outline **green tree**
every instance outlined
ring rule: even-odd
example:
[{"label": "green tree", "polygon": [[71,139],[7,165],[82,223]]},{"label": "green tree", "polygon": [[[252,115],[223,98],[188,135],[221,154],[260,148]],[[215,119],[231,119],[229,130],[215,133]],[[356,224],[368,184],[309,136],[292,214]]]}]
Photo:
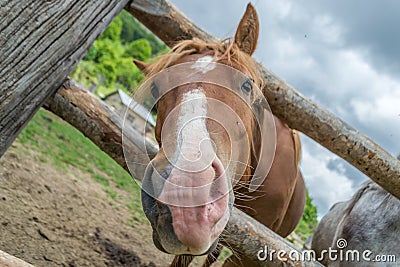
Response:
[{"label": "green tree", "polygon": [[99,36],[98,40],[107,39],[114,40],[114,41],[118,40],[119,42],[121,33],[122,32],[123,22],[120,16],[117,16],[110,24],[104,32]]},{"label": "green tree", "polygon": [[308,189],[306,192],[306,203],[304,212],[302,218],[305,222],[313,228],[313,226],[316,226],[318,222],[317,217],[317,208],[313,205],[312,200],[313,199],[309,196]]},{"label": "green tree", "polygon": [[105,87],[113,87],[116,80],[116,73],[117,71],[116,62],[108,58],[104,58],[101,63],[96,66],[96,74],[97,78],[100,82],[104,84]]},{"label": "green tree", "polygon": [[102,60],[106,58],[112,60],[116,60],[122,55],[124,50],[120,42],[114,40],[114,41],[110,39],[99,39],[101,40],[96,40],[92,46],[89,50],[84,60],[93,61],[96,63],[101,63]]},{"label": "green tree", "polygon": [[313,204],[312,199],[309,195],[308,190],[306,192],[306,202],[303,214],[301,219],[298,225],[295,230],[296,233],[305,241],[309,235],[313,234],[315,230],[318,223],[317,214],[318,216],[317,209]]},{"label": "green tree", "polygon": [[88,88],[95,86],[98,93],[107,94],[121,88],[126,91],[134,90],[144,77],[144,76],[131,61],[135,58],[144,61],[148,61],[150,57],[167,49],[163,43],[146,29],[135,19],[124,10],[114,20],[105,31],[94,43],[72,74],[71,76]]},{"label": "green tree", "polygon": [[98,83],[97,77],[96,74],[97,73],[96,66],[93,62],[89,61],[82,60],[75,69],[70,76],[81,83],[84,87],[89,88],[93,85],[97,85]]},{"label": "green tree", "polygon": [[125,51],[124,55],[125,57],[129,57],[143,61],[147,61],[151,56],[152,54],[151,50],[151,46],[148,40],[144,39],[139,39],[127,45]]},{"label": "green tree", "polygon": [[119,85],[123,86],[126,90],[127,91],[132,91],[137,85],[144,77],[144,76],[140,70],[134,65],[131,58],[122,58],[117,65],[118,66],[117,73],[116,81]]},{"label": "green tree", "polygon": [[113,87],[117,78],[118,68],[118,61],[122,56],[124,49],[121,44],[118,40],[112,40],[108,38],[96,40],[91,48],[85,58],[85,62],[91,62],[96,67],[92,68],[89,64],[82,64],[82,68],[85,67],[85,69],[81,69],[81,71],[86,71],[94,76],[98,82],[98,85],[102,85],[107,88]]},{"label": "green tree", "polygon": [[135,18],[130,15],[127,11],[123,10],[118,17],[120,17],[123,22],[121,34],[121,41],[125,44],[130,43],[136,40],[144,38],[144,39],[148,40],[151,46],[152,51],[152,55],[156,55],[160,53],[160,51],[165,50],[167,47],[163,42],[150,32],[138,22]]}]

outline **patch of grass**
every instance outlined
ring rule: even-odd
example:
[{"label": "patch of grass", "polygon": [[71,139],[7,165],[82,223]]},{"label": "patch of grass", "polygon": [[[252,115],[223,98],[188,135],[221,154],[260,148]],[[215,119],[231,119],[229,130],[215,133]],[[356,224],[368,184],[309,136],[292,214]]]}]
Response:
[{"label": "patch of grass", "polygon": [[98,173],[92,175],[92,176],[95,180],[101,184],[103,184],[105,186],[109,186],[109,184],[110,184],[108,179],[102,175],[100,174],[96,174]]},{"label": "patch of grass", "polygon": [[135,211],[133,212],[143,213],[144,216],[144,214],[142,209],[141,202],[135,201],[130,201],[132,202],[128,204],[128,208],[133,211]]},{"label": "patch of grass", "polygon": [[133,222],[135,221],[141,224],[143,224],[145,222],[145,218],[143,214],[143,216],[139,214],[133,214],[128,220],[127,225],[132,226],[133,226]]},{"label": "patch of grass", "polygon": [[107,194],[114,200],[117,196],[117,193],[109,188],[111,181],[119,188],[130,193],[130,203],[136,203],[129,206],[137,208],[140,204],[140,189],[129,174],[111,158],[94,144],[90,140],[77,130],[53,114],[45,110],[40,109],[18,137],[17,139],[23,146],[31,148],[40,153],[39,160],[43,162],[47,161],[56,167],[68,173],[71,165],[91,175],[93,179],[105,186]]},{"label": "patch of grass", "polygon": [[[42,162],[49,162],[54,166],[66,172],[70,172],[70,166],[80,169],[83,173],[89,173],[93,179],[104,186],[104,190],[110,199],[109,204],[115,207],[119,207],[114,202],[130,203],[126,206],[131,210],[132,215],[126,224],[131,225],[135,221],[141,223],[145,223],[145,216],[142,210],[140,198],[140,187],[126,171],[121,167],[117,163],[77,130],[51,113],[40,109],[37,113],[21,133],[18,138],[19,143],[34,150],[39,153],[38,159]],[[118,188],[130,193],[128,199],[122,199],[115,190],[112,189],[111,182]]]},{"label": "patch of grass", "polygon": [[111,197],[111,199],[115,200],[117,196],[117,192],[109,188],[105,188],[105,192]]},{"label": "patch of grass", "polygon": [[39,161],[44,163],[48,162],[48,159],[42,156],[40,156],[39,159]]}]

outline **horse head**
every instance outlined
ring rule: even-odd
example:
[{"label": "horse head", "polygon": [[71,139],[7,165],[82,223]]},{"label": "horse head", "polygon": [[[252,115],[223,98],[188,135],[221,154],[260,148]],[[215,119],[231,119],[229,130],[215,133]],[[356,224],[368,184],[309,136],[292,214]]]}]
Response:
[{"label": "horse head", "polygon": [[[259,27],[257,14],[253,6],[249,4],[240,22],[233,40],[215,43],[208,43],[198,40],[190,40],[182,41],[173,48],[172,53],[162,56],[158,62],[149,65],[135,60],[135,64],[149,77],[155,77],[151,83],[151,92],[156,100],[157,116],[155,134],[160,150],[147,166],[142,185],[142,203],[144,211],[152,226],[154,243],[162,251],[177,255],[187,254],[194,255],[206,254],[215,248],[219,237],[227,224],[233,206],[234,196],[232,188],[236,185],[248,184],[262,150],[260,139],[261,131],[253,112],[263,113],[253,105],[262,95],[259,89],[261,81],[254,62],[251,57],[257,45]],[[226,87],[237,88],[231,91]]]}]

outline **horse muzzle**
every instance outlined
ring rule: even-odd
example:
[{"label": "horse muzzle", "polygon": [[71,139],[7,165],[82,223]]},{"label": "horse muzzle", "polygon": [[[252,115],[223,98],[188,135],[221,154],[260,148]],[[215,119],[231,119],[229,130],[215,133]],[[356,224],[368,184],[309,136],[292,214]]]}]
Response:
[{"label": "horse muzzle", "polygon": [[156,247],[165,252],[176,255],[203,255],[214,249],[218,242],[218,238],[227,224],[233,204],[233,194],[230,189],[229,181],[226,176],[221,161],[216,157],[209,166],[202,170],[193,172],[174,167],[168,163],[163,165],[164,160],[160,160],[156,157],[147,167],[142,186],[142,203],[144,211],[153,228],[153,239]]}]

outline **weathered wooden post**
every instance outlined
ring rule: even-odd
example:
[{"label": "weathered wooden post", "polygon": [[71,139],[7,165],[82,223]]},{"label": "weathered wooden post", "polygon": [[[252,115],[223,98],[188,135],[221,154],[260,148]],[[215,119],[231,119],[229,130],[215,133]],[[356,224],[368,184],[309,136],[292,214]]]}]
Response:
[{"label": "weathered wooden post", "polygon": [[111,0],[76,0],[54,1],[28,1],[10,0],[1,2],[0,7],[0,158],[47,97],[55,93],[56,91],[86,52],[92,43],[126,4],[128,0],[115,1]]}]

